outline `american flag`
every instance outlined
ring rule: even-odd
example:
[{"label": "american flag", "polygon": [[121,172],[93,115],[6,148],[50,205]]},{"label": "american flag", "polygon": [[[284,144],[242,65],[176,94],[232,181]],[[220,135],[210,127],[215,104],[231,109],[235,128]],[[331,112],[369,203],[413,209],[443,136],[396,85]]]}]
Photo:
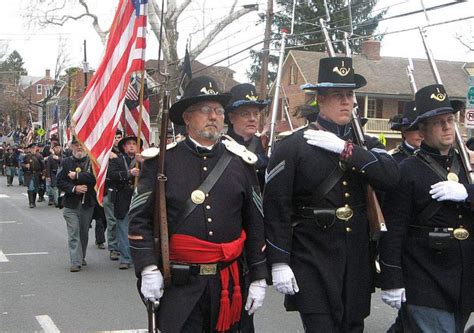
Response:
[{"label": "american flag", "polygon": [[102,203],[103,191],[110,153],[112,148],[116,129],[122,115],[125,96],[130,78],[132,72],[144,70],[145,64],[146,30],[148,0],[120,0],[110,31],[103,59],[87,88],[82,100],[72,118],[73,129],[78,139],[86,149],[92,161],[93,170],[96,176],[96,188],[98,202]]},{"label": "american flag", "polygon": [[[131,80],[125,98],[124,122],[123,126],[126,135],[133,135],[138,137],[138,133],[140,114],[140,95],[141,82],[136,74]],[[143,143],[143,148],[148,148],[150,141],[150,114],[149,112],[150,108],[146,82],[144,84],[144,93],[142,110],[141,134],[140,136]]]},{"label": "american flag", "polygon": [[49,133],[50,139],[53,135],[57,134],[56,135],[58,134],[59,124],[59,107],[60,106],[56,105],[55,106],[53,109],[53,122],[51,125]]}]

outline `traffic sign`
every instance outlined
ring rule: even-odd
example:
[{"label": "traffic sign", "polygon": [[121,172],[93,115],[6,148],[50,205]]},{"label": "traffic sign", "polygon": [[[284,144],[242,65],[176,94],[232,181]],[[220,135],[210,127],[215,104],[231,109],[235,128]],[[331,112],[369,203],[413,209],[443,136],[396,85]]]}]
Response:
[{"label": "traffic sign", "polygon": [[43,128],[39,128],[36,132],[40,137],[45,135],[46,133],[46,132]]},{"label": "traffic sign", "polygon": [[474,109],[472,108],[470,109],[466,109],[465,112],[465,127],[468,128],[474,128]]},{"label": "traffic sign", "polygon": [[471,106],[474,107],[474,86],[470,86],[468,89],[467,98],[467,106]]}]

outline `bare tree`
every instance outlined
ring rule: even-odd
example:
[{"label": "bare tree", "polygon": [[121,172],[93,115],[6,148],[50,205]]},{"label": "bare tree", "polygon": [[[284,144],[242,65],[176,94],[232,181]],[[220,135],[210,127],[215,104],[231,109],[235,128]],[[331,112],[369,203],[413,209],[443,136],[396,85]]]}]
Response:
[{"label": "bare tree", "polygon": [[[87,18],[91,19],[93,27],[104,45],[109,30],[104,29],[99,22],[99,16],[93,13],[90,9],[86,0],[30,0],[27,5],[24,16],[28,24],[44,27],[52,25],[62,26],[71,21],[75,21]],[[172,80],[179,76],[179,67],[181,60],[178,56],[177,47],[179,37],[179,29],[180,19],[187,8],[197,3],[190,0],[183,0],[178,4],[178,0],[166,0],[165,11],[163,14],[164,30],[162,43],[163,59],[168,66],[168,70],[171,76],[171,82],[177,83],[178,80]],[[258,5],[240,5],[238,0],[232,0],[228,12],[223,17],[219,18],[212,17],[212,25],[197,27],[195,31],[207,31],[200,42],[189,51],[191,61],[197,58],[209,45],[216,37],[217,35],[233,22],[248,13],[258,9]],[[159,39],[162,11],[161,4],[161,0],[149,0],[149,22],[154,35]],[[72,16],[72,12],[78,13]]]},{"label": "bare tree", "polygon": [[468,49],[468,51],[473,52],[474,50],[474,32],[472,26],[470,26],[469,31],[463,32],[457,32],[455,33],[455,37],[459,42],[461,45]]}]

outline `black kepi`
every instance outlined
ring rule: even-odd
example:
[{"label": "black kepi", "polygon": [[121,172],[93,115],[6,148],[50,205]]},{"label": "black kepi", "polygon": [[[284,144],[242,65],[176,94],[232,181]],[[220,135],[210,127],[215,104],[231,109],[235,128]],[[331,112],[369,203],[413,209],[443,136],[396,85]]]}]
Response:
[{"label": "black kepi", "polygon": [[231,88],[230,93],[233,96],[225,108],[227,112],[231,112],[240,107],[245,105],[256,106],[260,110],[266,107],[272,101],[268,100],[260,100],[258,97],[255,86],[251,84],[247,83],[242,83],[244,84],[239,84]]},{"label": "black kepi", "polygon": [[184,111],[194,104],[204,101],[216,101],[220,103],[224,106],[227,105],[232,96],[229,92],[224,94],[220,93],[217,82],[212,78],[208,76],[200,76],[192,79],[185,88],[182,98],[171,106],[169,113],[170,120],[177,125],[185,125],[183,118]]},{"label": "black kepi", "polygon": [[[117,145],[120,152],[123,154],[125,153],[123,147],[127,141],[132,140],[136,142],[137,143],[138,141],[137,136],[130,135],[124,137],[119,141]],[[141,149],[143,146],[143,140],[141,140],[140,143]]]},{"label": "black kepi", "polygon": [[389,123],[391,130],[400,131],[413,131],[418,130],[418,126],[411,126],[418,116],[418,113],[416,107],[415,101],[410,101],[405,103],[403,113],[402,115],[396,115],[390,119]]},{"label": "black kepi", "polygon": [[330,58],[321,58],[319,63],[318,82],[317,84],[305,84],[300,87],[303,90],[317,90],[323,88],[340,88],[357,89],[366,85],[367,83],[366,79],[361,75],[355,73],[352,64],[352,58],[346,57],[334,57]]}]

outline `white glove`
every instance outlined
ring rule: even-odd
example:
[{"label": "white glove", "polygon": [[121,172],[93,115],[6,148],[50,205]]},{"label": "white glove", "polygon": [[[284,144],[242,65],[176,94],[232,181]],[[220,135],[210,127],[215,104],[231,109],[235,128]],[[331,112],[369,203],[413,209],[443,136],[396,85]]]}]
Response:
[{"label": "white glove", "polygon": [[308,144],[312,145],[317,146],[326,150],[339,154],[344,150],[345,144],[346,142],[338,137],[334,134],[326,131],[309,129],[304,132],[304,137],[307,141]]},{"label": "white glove", "polygon": [[143,270],[141,274],[142,278],[141,288],[141,292],[146,300],[159,300],[163,295],[163,290],[164,286],[163,277],[159,270],[147,271],[149,270]]},{"label": "white glove", "polygon": [[248,295],[245,307],[245,310],[248,311],[248,314],[251,315],[257,311],[263,304],[264,299],[267,285],[265,279],[253,281],[250,285]]},{"label": "white glove", "polygon": [[299,289],[293,272],[290,267],[286,264],[282,263],[272,264],[272,278],[273,284],[276,290],[282,294],[293,295],[299,291]]},{"label": "white glove", "polygon": [[383,290],[381,292],[381,298],[383,302],[394,308],[399,309],[401,308],[402,302],[406,302],[405,289],[406,288],[401,288],[397,289]]},{"label": "white glove", "polygon": [[467,190],[464,185],[453,181],[441,181],[431,186],[430,194],[432,198],[438,201],[449,201],[460,202],[464,201],[468,196]]}]

